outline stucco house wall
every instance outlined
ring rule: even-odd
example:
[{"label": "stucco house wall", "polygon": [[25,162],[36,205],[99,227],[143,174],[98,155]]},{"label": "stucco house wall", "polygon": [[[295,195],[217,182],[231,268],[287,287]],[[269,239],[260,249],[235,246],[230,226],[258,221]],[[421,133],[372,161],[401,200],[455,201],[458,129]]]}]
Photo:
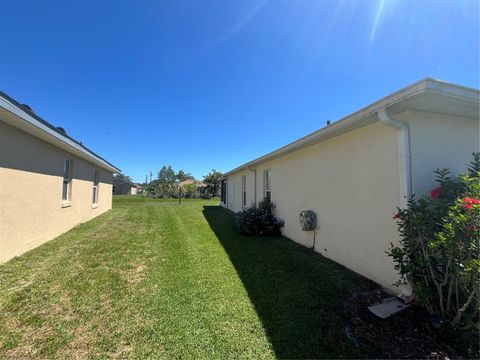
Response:
[{"label": "stucco house wall", "polygon": [[419,195],[428,193],[435,185],[434,177],[432,171],[438,168],[449,168],[454,174],[464,172],[472,159],[472,152],[480,152],[480,138],[479,119],[474,117],[462,117],[430,112],[412,111],[407,111],[396,116],[408,124],[410,131],[410,142],[412,157],[412,184],[414,193]]},{"label": "stucco house wall", "polygon": [[[28,251],[70,229],[78,224],[89,220],[110,209],[112,202],[112,173],[66,152],[0,121],[0,263]],[[65,159],[73,159],[73,170],[71,203],[67,206],[62,205],[63,172]],[[95,170],[99,170],[98,206],[93,206],[93,178]]]},{"label": "stucco house wall", "polygon": [[[257,202],[264,198],[264,170],[271,170],[271,199],[276,206],[275,214],[286,222],[282,234],[296,242],[311,248],[315,240],[315,251],[363,275],[397,293],[402,290],[393,285],[399,278],[392,261],[385,253],[391,243],[398,243],[399,238],[396,223],[392,219],[397,207],[405,206],[405,198],[400,190],[406,175],[402,170],[402,150],[398,139],[400,130],[380,120],[380,114],[368,114],[368,121],[359,117],[360,127],[315,143],[266,160],[262,157],[227,173],[227,203],[221,205],[235,212],[241,211],[241,176],[247,176],[247,195],[248,203],[254,202],[255,169],[256,173]],[[423,111],[394,108],[395,118],[408,125],[411,168],[411,192],[418,196],[427,195],[435,185],[433,170],[440,167],[448,167],[455,173],[464,172],[472,158],[472,152],[480,151],[478,105],[478,100],[470,116],[456,116],[434,111]],[[317,229],[314,233],[301,231],[299,215],[302,210],[313,210],[317,215]],[[428,106],[435,110],[431,101]]]},{"label": "stucco house wall", "polygon": [[[50,143],[19,128],[23,126],[27,129],[33,129],[46,139],[56,136],[61,139],[63,135],[55,133],[51,135],[30,124],[17,114],[28,118],[30,114],[23,114],[19,104],[0,95],[0,156],[0,263],[4,262],[44,243],[67,231],[80,223],[87,221],[111,209],[112,205],[112,177],[114,168],[96,155],[83,148],[85,159]],[[62,201],[64,169],[66,159],[73,160],[71,188],[71,202]],[[97,203],[93,204],[94,171],[98,171],[98,194]],[[18,126],[12,126],[8,121]],[[94,161],[103,164],[98,165]]]},{"label": "stucco house wall", "polygon": [[[384,125],[376,123],[290,154],[275,160],[266,162],[257,166],[257,197],[259,201],[264,197],[263,171],[269,169],[271,173],[271,197],[276,207],[275,214],[286,222],[282,231],[283,235],[307,247],[313,247],[314,232],[302,232],[298,216],[302,210],[313,210],[317,215],[318,228],[315,232],[315,250],[332,259],[386,286],[393,283],[397,278],[390,258],[384,256],[386,238],[397,242],[396,227],[391,218],[396,208],[400,204],[395,130]],[[228,187],[229,209],[236,212],[241,210],[240,195],[241,176],[246,175],[250,185],[254,183],[254,173],[248,170],[228,176]],[[253,202],[253,185],[247,191],[247,198]],[[231,184],[235,185],[235,197],[232,190]]]}]

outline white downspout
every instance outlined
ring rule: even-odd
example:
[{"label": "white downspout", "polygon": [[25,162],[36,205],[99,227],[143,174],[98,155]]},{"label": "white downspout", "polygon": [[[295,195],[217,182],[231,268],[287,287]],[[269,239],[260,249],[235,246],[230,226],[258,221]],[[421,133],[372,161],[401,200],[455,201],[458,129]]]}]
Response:
[{"label": "white downspout", "polygon": [[386,125],[399,130],[397,134],[399,175],[400,177],[400,208],[406,208],[407,206],[408,200],[412,194],[411,158],[410,149],[410,142],[409,129],[407,124],[390,116],[385,108],[378,110],[378,116],[380,121]]}]

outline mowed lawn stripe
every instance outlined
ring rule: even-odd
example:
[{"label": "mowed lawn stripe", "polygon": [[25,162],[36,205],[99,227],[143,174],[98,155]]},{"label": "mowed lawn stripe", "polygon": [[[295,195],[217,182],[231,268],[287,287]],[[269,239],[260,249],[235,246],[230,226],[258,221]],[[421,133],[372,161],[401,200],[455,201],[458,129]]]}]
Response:
[{"label": "mowed lawn stripe", "polygon": [[[162,235],[162,254],[151,265],[155,268],[148,272],[146,283],[155,293],[148,305],[151,333],[161,335],[153,338],[161,340],[161,345],[170,354],[183,357],[273,356],[259,320],[235,271],[224,251],[203,217],[200,204],[186,202],[179,206],[174,205],[158,207],[159,214],[155,217],[164,219],[159,231]],[[144,349],[144,354],[150,356],[149,349]]]},{"label": "mowed lawn stripe", "polygon": [[0,266],[0,358],[204,358],[279,358],[359,357],[365,355],[355,348],[342,331],[342,303],[349,289],[365,285],[365,280],[336,264],[282,237],[261,239],[244,237],[233,231],[231,215],[217,206],[217,201],[194,200],[188,201],[154,200],[131,196],[115,198],[113,210],[77,227],[57,238]]}]

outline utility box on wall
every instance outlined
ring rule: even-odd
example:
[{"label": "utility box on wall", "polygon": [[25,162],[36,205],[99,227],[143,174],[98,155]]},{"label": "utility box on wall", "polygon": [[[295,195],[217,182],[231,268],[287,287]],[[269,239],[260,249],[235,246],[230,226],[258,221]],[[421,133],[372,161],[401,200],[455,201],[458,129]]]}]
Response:
[{"label": "utility box on wall", "polygon": [[312,231],[316,229],[317,222],[316,219],[316,214],[311,210],[302,210],[300,214],[299,218],[302,229],[302,231]]}]

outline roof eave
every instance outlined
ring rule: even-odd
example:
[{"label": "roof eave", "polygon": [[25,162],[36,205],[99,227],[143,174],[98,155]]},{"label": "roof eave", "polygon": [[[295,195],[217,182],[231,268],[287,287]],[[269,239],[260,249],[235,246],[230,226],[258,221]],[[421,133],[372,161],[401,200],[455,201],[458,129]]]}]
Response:
[{"label": "roof eave", "polygon": [[470,100],[478,102],[479,95],[479,91],[476,89],[432,79],[433,78],[425,78],[393,93],[329,125],[280,148],[244,164],[225,173],[221,178],[225,178],[234,173],[276,158],[282,157],[292,152],[317,143],[325,139],[336,136],[378,121],[376,114],[381,108],[387,108],[426,91],[435,92],[452,97]]},{"label": "roof eave", "polygon": [[115,173],[121,172],[121,170],[94,153],[70,137],[61,134],[45,124],[45,121],[40,121],[22,109],[18,103],[2,93],[0,97],[0,107],[14,115],[14,120],[9,121],[5,119],[5,122],[14,127],[24,131],[49,143],[83,159],[93,163],[100,167]]}]

